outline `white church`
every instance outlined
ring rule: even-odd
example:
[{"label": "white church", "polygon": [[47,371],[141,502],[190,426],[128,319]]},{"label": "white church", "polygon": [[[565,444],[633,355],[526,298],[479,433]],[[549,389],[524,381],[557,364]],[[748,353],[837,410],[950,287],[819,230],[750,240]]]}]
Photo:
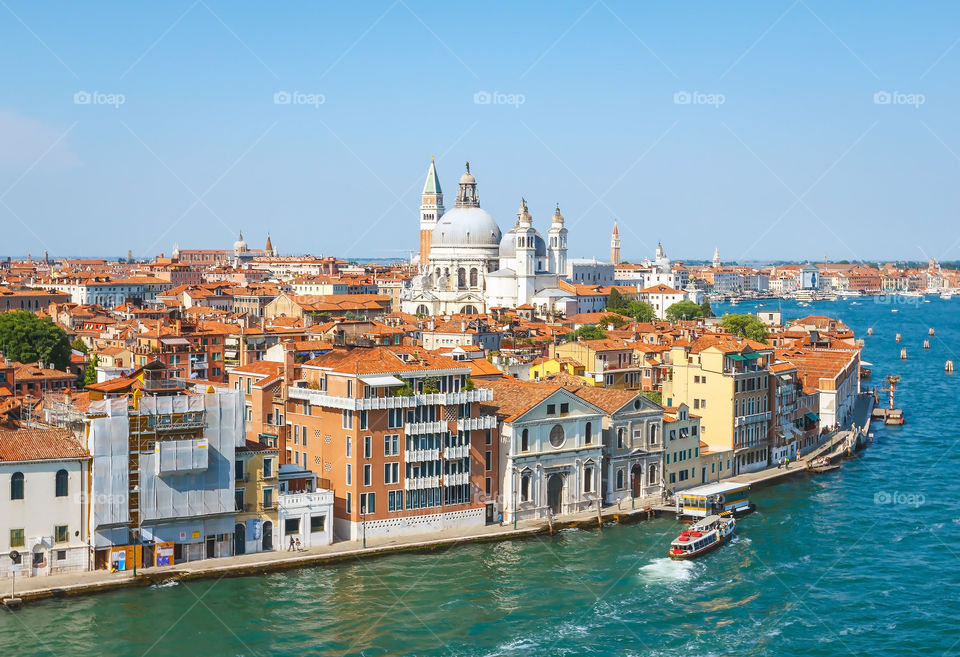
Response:
[{"label": "white church", "polygon": [[458,313],[486,313],[490,308],[532,305],[542,315],[569,315],[576,312],[576,299],[559,287],[558,281],[567,272],[567,230],[558,206],[555,211],[545,240],[533,226],[533,219],[523,198],[514,226],[503,234],[494,218],[480,207],[476,179],[470,172],[469,162],[460,180],[454,208],[445,212],[442,192],[435,164],[431,161],[423,191],[420,212],[420,249],[417,257],[418,273],[401,298],[401,309],[410,314],[439,315]]}]

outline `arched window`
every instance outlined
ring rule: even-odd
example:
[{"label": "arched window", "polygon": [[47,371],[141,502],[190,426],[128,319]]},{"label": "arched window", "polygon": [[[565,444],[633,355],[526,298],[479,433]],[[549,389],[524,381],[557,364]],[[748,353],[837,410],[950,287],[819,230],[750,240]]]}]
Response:
[{"label": "arched window", "polygon": [[462,288],[466,287],[466,272],[465,268],[460,267],[462,268],[458,268],[457,272],[458,288]]},{"label": "arched window", "polygon": [[471,268],[470,272],[469,281],[470,287],[476,288],[478,285],[478,272],[477,268]]},{"label": "arched window", "polygon": [[431,314],[429,309],[425,304],[421,304],[417,306],[416,315],[429,315]]},{"label": "arched window", "polygon": [[22,472],[14,472],[11,478],[10,500],[20,500],[24,499],[24,476]]},{"label": "arched window", "polygon": [[651,424],[649,428],[649,441],[650,445],[655,445],[657,442],[657,424]]},{"label": "arched window", "polygon": [[462,307],[460,312],[463,314],[478,314],[476,307],[472,305],[466,305]]},{"label": "arched window", "polygon": [[521,441],[521,451],[529,451],[529,432],[526,428],[522,430]]},{"label": "arched window", "polygon": [[617,447],[621,449],[625,447],[624,442],[625,430],[623,427],[619,427],[617,433]]},{"label": "arched window", "polygon": [[624,470],[618,468],[616,478],[616,489],[620,489],[624,488]]},{"label": "arched window", "polygon": [[521,478],[521,482],[520,501],[525,502],[530,500],[530,484],[531,478],[530,474],[524,474]]},{"label": "arched window", "polygon": [[587,422],[585,428],[585,443],[589,445],[592,441],[592,422]]},{"label": "arched window", "polygon": [[66,497],[68,494],[68,472],[64,468],[57,471],[55,478],[55,493],[56,497]]},{"label": "arched window", "polygon": [[563,426],[557,423],[551,430],[549,438],[551,445],[558,448],[562,446],[565,441],[565,436]]}]

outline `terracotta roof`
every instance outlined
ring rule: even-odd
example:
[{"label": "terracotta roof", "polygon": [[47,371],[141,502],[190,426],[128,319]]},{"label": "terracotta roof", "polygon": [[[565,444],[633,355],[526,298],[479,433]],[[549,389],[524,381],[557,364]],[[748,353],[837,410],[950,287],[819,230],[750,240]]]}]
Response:
[{"label": "terracotta roof", "polygon": [[475,385],[481,388],[491,389],[493,393],[493,400],[486,405],[497,409],[499,415],[504,416],[506,422],[512,422],[533,408],[552,394],[564,388],[560,385],[539,384],[519,381],[514,379],[504,379],[496,381],[477,381]]},{"label": "terracotta roof", "polygon": [[274,361],[262,360],[249,363],[232,369],[231,373],[250,375],[267,376],[273,376],[279,373],[283,367],[283,363]]},{"label": "terracotta roof", "polygon": [[90,455],[80,441],[76,439],[70,431],[65,429],[21,429],[12,431],[0,431],[0,462],[69,459],[89,459]]}]

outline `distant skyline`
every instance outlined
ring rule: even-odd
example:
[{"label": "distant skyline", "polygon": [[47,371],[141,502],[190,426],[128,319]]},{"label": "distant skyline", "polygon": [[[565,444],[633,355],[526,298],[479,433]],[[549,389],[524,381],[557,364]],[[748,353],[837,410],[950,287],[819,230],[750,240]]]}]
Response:
[{"label": "distant skyline", "polygon": [[180,248],[229,248],[241,229],[249,245],[261,248],[268,231],[281,254],[320,253],[342,257],[404,257],[417,246],[418,196],[433,154],[449,208],[466,160],[477,177],[480,203],[507,230],[524,196],[537,226],[543,233],[558,202],[570,228],[570,257],[607,258],[613,220],[619,222],[624,260],[649,258],[661,240],[670,259],[709,260],[716,246],[725,262],[788,260],[960,260],[958,78],[960,71],[960,9],[953,3],[841,5],[809,0],[724,5],[613,2],[466,5],[403,0],[346,4],[251,5],[203,0],[150,4],[107,2],[95,6],[3,0],[0,5],[0,52],[7,63],[0,88],[0,255],[126,255],[148,258]]}]

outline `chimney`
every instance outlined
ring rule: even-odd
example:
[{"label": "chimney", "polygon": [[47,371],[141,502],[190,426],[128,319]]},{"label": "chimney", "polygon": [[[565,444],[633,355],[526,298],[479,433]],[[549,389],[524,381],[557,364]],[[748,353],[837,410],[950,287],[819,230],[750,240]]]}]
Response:
[{"label": "chimney", "polygon": [[293,341],[288,341],[283,344],[284,350],[283,373],[285,385],[290,385],[293,380],[295,365],[295,354]]}]

